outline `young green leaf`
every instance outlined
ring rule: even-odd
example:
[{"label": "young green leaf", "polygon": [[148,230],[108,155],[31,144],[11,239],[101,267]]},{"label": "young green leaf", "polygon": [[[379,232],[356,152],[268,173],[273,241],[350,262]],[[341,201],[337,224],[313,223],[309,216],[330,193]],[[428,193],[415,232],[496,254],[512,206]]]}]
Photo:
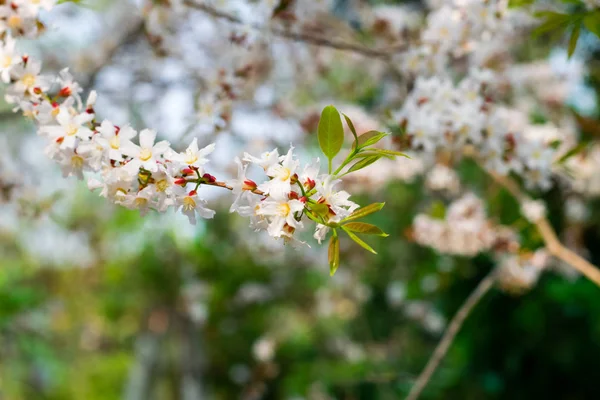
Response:
[{"label": "young green leaf", "polygon": [[309,206],[312,211],[318,215],[322,216],[326,216],[327,215],[329,211],[329,207],[325,204],[318,203],[316,204],[312,204]]},{"label": "young green leaf", "polygon": [[338,154],[342,147],[344,135],[342,123],[340,115],[338,111],[334,106],[330,105],[323,109],[318,126],[318,139],[320,147],[323,153],[329,159],[329,171],[331,174],[331,169],[332,159]]},{"label": "young green leaf", "polygon": [[366,243],[356,235],[352,232],[344,228],[346,227],[342,225],[342,229],[347,233],[350,238],[362,247],[368,251],[374,254],[378,253],[373,249]]},{"label": "young green leaf", "polygon": [[583,23],[586,28],[600,38],[600,10],[589,13],[585,16],[583,20]]},{"label": "young green leaf", "polygon": [[567,28],[570,22],[571,18],[570,14],[564,14],[548,11],[543,11],[535,14],[536,17],[544,18],[544,22],[532,31],[532,35],[536,37],[540,35],[552,31],[556,31],[555,34],[561,33]]},{"label": "young green leaf", "polygon": [[338,268],[340,259],[339,250],[339,237],[335,234],[331,236],[328,251],[328,257],[330,269],[330,275],[333,276]]},{"label": "young green leaf", "polygon": [[367,206],[360,208],[352,213],[351,215],[345,218],[342,222],[344,222],[353,220],[361,218],[379,211],[384,207],[385,203],[374,203]]},{"label": "young green leaf", "polygon": [[394,158],[397,156],[405,157],[406,158],[410,158],[409,156],[401,152],[391,150],[374,148],[368,148],[359,154],[365,154],[365,152],[369,152],[366,154],[378,154],[388,158]]},{"label": "young green leaf", "polygon": [[369,131],[359,136],[354,147],[352,148],[356,148],[360,149],[374,144],[380,141],[380,140],[388,135],[387,133],[376,131]]},{"label": "young green leaf", "polygon": [[354,137],[355,141],[353,147],[355,147],[355,145],[358,141],[358,136],[356,132],[355,128],[350,118],[345,114],[343,114],[344,118],[345,118],[346,122],[350,129]]},{"label": "young green leaf", "polygon": [[351,222],[344,225],[344,229],[357,233],[363,234],[374,235],[385,237],[389,236],[389,235],[376,226],[371,224],[360,222]]},{"label": "young green leaf", "polygon": [[569,42],[568,53],[568,58],[571,58],[576,48],[578,41],[581,29],[581,22],[577,22],[574,26],[572,30]]},{"label": "young green leaf", "polygon": [[348,173],[357,171],[366,167],[372,164],[382,158],[382,156],[380,155],[373,155],[364,158],[352,165],[347,172]]}]

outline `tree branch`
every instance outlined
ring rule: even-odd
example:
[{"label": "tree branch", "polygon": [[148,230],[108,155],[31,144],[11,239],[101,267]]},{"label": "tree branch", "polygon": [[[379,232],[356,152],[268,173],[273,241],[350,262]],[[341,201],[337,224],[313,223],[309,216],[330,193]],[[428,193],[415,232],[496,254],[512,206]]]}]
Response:
[{"label": "tree branch", "polygon": [[[297,42],[302,42],[318,46],[331,48],[344,51],[353,52],[368,57],[373,57],[389,61],[393,53],[402,50],[407,46],[405,44],[385,49],[372,49],[358,44],[333,40],[317,34],[293,32],[282,28],[274,27],[269,27],[268,29],[271,34]],[[198,9],[215,18],[225,20],[234,24],[245,25],[243,21],[235,16],[219,10],[207,4],[197,2],[193,0],[184,0],[184,4],[191,8]],[[251,27],[257,30],[265,30],[265,27],[255,24]]]},{"label": "tree branch", "polygon": [[[550,254],[563,261],[585,276],[595,284],[600,287],[600,269],[580,256],[576,253],[566,247],[561,243],[547,218],[543,217],[534,223],[545,243]],[[529,197],[521,191],[519,185],[510,178],[486,170],[493,178],[497,182],[511,193],[516,200],[520,202],[529,201]]]},{"label": "tree branch", "polygon": [[422,372],[418,377],[405,400],[417,400],[443,359],[446,355],[449,348],[463,324],[474,308],[493,286],[496,279],[496,274],[494,269],[477,286],[453,317],[444,334]]}]

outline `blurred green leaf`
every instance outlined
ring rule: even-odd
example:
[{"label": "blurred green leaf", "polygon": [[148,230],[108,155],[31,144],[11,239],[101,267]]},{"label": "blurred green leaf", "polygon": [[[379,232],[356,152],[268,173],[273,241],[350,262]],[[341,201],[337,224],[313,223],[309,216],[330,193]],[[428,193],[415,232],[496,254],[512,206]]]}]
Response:
[{"label": "blurred green leaf", "polygon": [[600,38],[600,10],[597,10],[587,14],[583,19],[583,23],[586,28]]},{"label": "blurred green leaf", "polygon": [[581,22],[578,22],[573,26],[571,34],[569,41],[568,54],[568,58],[571,58],[577,46],[578,40],[580,35],[581,27]]}]

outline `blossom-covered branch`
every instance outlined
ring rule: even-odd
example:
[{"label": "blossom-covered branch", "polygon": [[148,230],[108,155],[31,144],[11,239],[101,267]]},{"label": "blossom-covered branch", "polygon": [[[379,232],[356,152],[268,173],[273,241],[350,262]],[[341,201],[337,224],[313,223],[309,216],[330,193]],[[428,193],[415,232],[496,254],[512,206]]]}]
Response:
[{"label": "blossom-covered branch", "polygon": [[[382,205],[373,205],[362,209],[349,199],[351,194],[337,188],[341,176],[361,169],[384,157],[391,158],[402,154],[370,147],[387,135],[380,132],[369,132],[359,137],[348,118],[354,137],[353,149],[336,170],[332,171],[332,161],[342,148],[344,133],[340,113],[331,105],[324,109],[319,126],[319,142],[328,162],[328,172],[322,173],[318,159],[302,168],[291,147],[285,155],[280,155],[276,148],[257,157],[245,153],[243,159],[235,158],[238,169],[237,178],[221,183],[205,169],[209,156],[215,149],[214,143],[200,149],[196,138],[182,153],[173,149],[167,141],[157,141],[157,133],[150,129],[137,131],[129,125],[117,126],[108,120],[98,121],[95,114],[96,93],[92,91],[85,102],[81,97],[82,89],[65,68],[57,77],[42,74],[41,62],[17,52],[15,37],[34,37],[41,32],[43,25],[38,19],[40,9],[51,9],[55,1],[34,1],[23,0],[0,6],[1,61],[0,77],[8,86],[6,100],[39,124],[38,134],[49,141],[44,152],[60,166],[65,177],[72,176],[82,179],[87,175],[89,188],[101,190],[99,194],[115,204],[140,211],[143,216],[152,209],[162,213],[169,209],[180,210],[195,225],[198,217],[209,219],[215,215],[200,194],[202,186],[215,186],[231,190],[235,198],[230,210],[250,219],[250,227],[256,231],[265,230],[272,237],[286,242],[302,243],[295,234],[307,221],[316,223],[314,236],[320,243],[331,230],[330,265],[332,275],[339,265],[339,247],[338,230],[342,230],[363,247],[374,252],[357,234],[388,236],[377,227],[354,220],[381,209]],[[257,183],[245,176],[250,165],[262,168],[266,179]]]}]

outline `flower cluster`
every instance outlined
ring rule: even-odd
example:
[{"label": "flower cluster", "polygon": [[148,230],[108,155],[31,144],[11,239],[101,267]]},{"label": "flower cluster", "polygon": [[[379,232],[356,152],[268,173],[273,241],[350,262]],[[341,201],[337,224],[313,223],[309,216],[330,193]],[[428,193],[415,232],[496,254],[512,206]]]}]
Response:
[{"label": "flower cluster", "polygon": [[[287,154],[280,156],[277,149],[262,154],[258,157],[245,153],[243,160],[237,159],[238,177],[228,182],[235,197],[230,211],[251,218],[251,227],[257,230],[265,229],[273,238],[283,238],[287,241],[291,240],[296,230],[303,227],[303,216],[318,221],[314,237],[321,243],[329,231],[329,226],[340,222],[351,215],[359,206],[348,199],[351,195],[344,191],[337,191],[334,187],[341,182],[333,175],[320,173],[319,158],[301,168],[300,163],[294,156],[292,147]],[[260,167],[269,179],[258,184],[246,176],[249,164]]]},{"label": "flower cluster", "polygon": [[482,201],[473,194],[468,194],[450,205],[443,220],[423,214],[417,215],[413,223],[413,230],[414,240],[419,244],[433,248],[442,253],[467,256],[473,256],[492,247],[495,241],[495,234],[492,224],[488,221]]},{"label": "flower cluster", "polygon": [[[475,51],[486,51],[513,33],[518,21],[514,12],[508,9],[508,1],[502,0],[483,1],[479,0],[455,1],[443,1],[427,15],[426,28],[421,32],[420,41],[420,46],[413,47],[403,56],[402,63],[403,69],[408,72],[422,74],[435,74],[442,73],[451,57],[460,57]],[[471,61],[473,65],[482,65],[473,56]]]},{"label": "flower cluster", "polygon": [[434,77],[417,79],[414,89],[408,97],[402,108],[396,115],[396,119],[404,128],[409,145],[414,149],[433,155],[439,152],[451,151],[458,154],[469,154],[469,148],[475,149],[477,158],[490,170],[503,175],[513,172],[523,175],[528,186],[548,189],[551,185],[552,166],[558,150],[550,145],[549,141],[555,139],[547,135],[539,135],[540,130],[520,132],[511,129],[511,112],[492,103],[487,95],[486,91],[493,79],[493,74],[489,71],[474,70],[455,86],[449,78]]},{"label": "flower cluster", "polygon": [[[149,128],[138,132],[129,125],[117,126],[108,120],[98,121],[94,108],[98,96],[92,91],[84,102],[81,96],[82,89],[65,68],[57,77],[41,75],[42,66],[39,61],[17,52],[13,37],[34,34],[28,28],[30,19],[37,21],[34,26],[42,26],[36,15],[42,6],[49,9],[54,3],[23,1],[13,3],[0,9],[0,26],[5,26],[0,47],[0,77],[8,85],[6,100],[39,124],[38,134],[47,139],[46,154],[60,166],[65,177],[74,176],[82,180],[87,173],[89,189],[100,189],[100,195],[117,204],[144,214],[151,210],[163,212],[171,208],[179,210],[195,225],[197,218],[212,218],[216,212],[206,207],[206,201],[198,194],[202,185],[215,186],[231,190],[236,198],[230,210],[251,219],[250,226],[256,230],[266,230],[271,237],[299,242],[293,234],[309,219],[316,223],[314,237],[320,242],[333,230],[329,253],[331,273],[339,267],[339,247],[338,228],[367,250],[374,252],[357,234],[388,236],[377,227],[354,220],[380,210],[384,204],[376,204],[360,209],[346,191],[336,189],[341,177],[370,165],[384,157],[391,159],[402,153],[370,147],[388,135],[372,130],[359,138],[351,121],[345,118],[355,139],[352,151],[334,172],[332,166],[333,159],[341,150],[344,134],[340,113],[332,106],[324,108],[319,125],[319,140],[323,153],[328,159],[328,173],[320,173],[319,159],[301,168],[292,148],[282,157],[276,149],[256,157],[246,153],[242,160],[236,158],[238,176],[227,184],[218,180],[204,169],[210,155],[215,149],[214,143],[201,149],[196,138],[182,153],[173,149],[167,141],[157,141],[157,133]],[[262,168],[268,179],[258,184],[246,176],[249,164]]]},{"label": "flower cluster", "polygon": [[546,250],[541,249],[534,252],[521,255],[513,254],[506,254],[500,257],[498,271],[498,280],[500,287],[509,292],[519,294],[529,289],[534,286],[543,270],[547,267],[549,260],[549,256]]}]

